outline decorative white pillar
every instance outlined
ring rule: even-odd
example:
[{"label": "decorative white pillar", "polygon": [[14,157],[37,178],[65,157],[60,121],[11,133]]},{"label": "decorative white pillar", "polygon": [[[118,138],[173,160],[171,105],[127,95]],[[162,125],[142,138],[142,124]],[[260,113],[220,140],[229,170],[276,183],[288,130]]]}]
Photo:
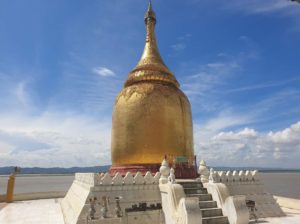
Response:
[{"label": "decorative white pillar", "polygon": [[176,180],[175,179],[175,171],[172,167],[170,170],[170,174],[168,178],[168,181],[173,184],[175,184]]},{"label": "decorative white pillar", "polygon": [[216,173],[215,175],[214,171],[212,167],[210,170],[209,178],[209,182],[212,183],[214,183],[216,180]]},{"label": "decorative white pillar", "polygon": [[203,160],[201,160],[199,164],[198,174],[200,175],[200,179],[202,183],[207,183],[209,179],[209,175],[210,173],[206,165],[206,162]]},{"label": "decorative white pillar", "polygon": [[165,158],[162,162],[161,166],[159,170],[161,174],[159,181],[160,184],[166,184],[168,182],[168,178],[170,173],[170,168],[168,163]]}]

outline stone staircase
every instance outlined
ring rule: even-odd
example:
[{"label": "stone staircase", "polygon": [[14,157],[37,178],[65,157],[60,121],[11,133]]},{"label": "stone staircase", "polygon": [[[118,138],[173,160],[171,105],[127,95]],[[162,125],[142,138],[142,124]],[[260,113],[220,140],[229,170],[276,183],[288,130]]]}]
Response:
[{"label": "stone staircase", "polygon": [[212,198],[211,194],[208,194],[207,189],[203,187],[202,183],[201,182],[191,181],[178,180],[177,183],[182,185],[184,189],[187,198],[188,197],[198,197],[199,199],[199,206],[202,213],[202,223],[205,224],[229,224],[227,216],[223,216],[222,209],[217,207],[217,205],[216,201],[213,201]]}]

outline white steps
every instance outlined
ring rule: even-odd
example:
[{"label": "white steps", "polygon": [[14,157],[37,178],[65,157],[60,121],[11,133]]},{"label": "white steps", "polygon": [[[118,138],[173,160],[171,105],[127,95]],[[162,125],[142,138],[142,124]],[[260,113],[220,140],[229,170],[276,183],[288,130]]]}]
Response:
[{"label": "white steps", "polygon": [[207,193],[207,189],[204,188],[201,182],[193,181],[184,181],[180,180],[176,182],[182,185],[184,189],[187,198],[188,197],[198,197],[199,199],[199,205],[202,215],[202,224],[229,224],[227,217],[223,216],[222,209],[217,207],[217,203],[216,202],[212,200],[212,195]]}]

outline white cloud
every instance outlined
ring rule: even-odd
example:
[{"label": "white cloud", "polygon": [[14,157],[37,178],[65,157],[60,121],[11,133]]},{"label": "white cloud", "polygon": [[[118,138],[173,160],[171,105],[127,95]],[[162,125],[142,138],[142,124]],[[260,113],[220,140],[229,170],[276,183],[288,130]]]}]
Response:
[{"label": "white cloud", "polygon": [[31,104],[29,95],[27,89],[27,82],[23,81],[19,82],[16,86],[15,91],[14,89],[14,93],[16,97],[16,98],[20,104],[24,107],[29,107],[30,103]]},{"label": "white cloud", "polygon": [[[211,105],[211,102],[218,102],[216,104],[221,104],[218,99],[220,92],[217,92],[223,87],[229,84],[236,76],[239,71],[243,70],[244,64],[250,60],[257,59],[259,54],[259,46],[253,41],[249,37],[243,36],[242,39],[247,39],[247,41],[243,41],[244,49],[237,53],[233,55],[228,54],[224,52],[220,53],[216,55],[216,59],[204,64],[189,65],[189,67],[193,68],[193,74],[183,76],[185,77],[182,83],[182,88],[185,93],[191,98],[192,104],[198,104],[192,100],[199,101],[199,95],[201,97],[202,104],[204,111],[207,105]],[[209,98],[206,102],[202,97]],[[222,97],[223,95],[223,91],[221,91]]]},{"label": "white cloud", "polygon": [[215,89],[215,87],[220,86],[224,84],[227,78],[232,76],[233,71],[239,68],[239,64],[234,60],[230,60],[232,61],[219,61],[206,64],[201,66],[200,70],[198,73],[188,76],[182,85],[182,87],[185,93],[189,96],[197,95],[201,95],[206,94],[208,90],[209,91]]},{"label": "white cloud", "polygon": [[239,125],[243,125],[247,123],[252,119],[246,115],[238,115],[230,113],[231,112],[223,112],[218,115],[218,116],[211,119],[206,123],[205,128],[206,130],[210,130],[217,131],[232,127]]},{"label": "white cloud", "polygon": [[292,144],[299,143],[300,145],[300,122],[297,123],[292,125],[292,126],[281,131],[275,132],[276,133],[272,132],[272,131],[268,133],[268,136],[274,143],[279,144]]},{"label": "white cloud", "polygon": [[48,112],[36,117],[23,115],[2,115],[0,119],[0,147],[1,145],[0,156],[1,166],[13,165],[26,166],[37,166],[48,167],[59,166],[63,167],[78,166],[84,166],[103,165],[110,164],[110,131],[111,123],[110,119],[106,120],[97,119],[77,114],[59,114],[52,112]]},{"label": "white cloud", "polygon": [[281,11],[286,11],[293,10],[293,8],[297,6],[296,4],[291,1],[273,0],[263,0],[265,1],[257,0],[246,1],[230,0],[232,1],[227,1],[227,5],[224,7],[228,8],[241,10],[252,13],[269,13]]},{"label": "white cloud", "polygon": [[110,69],[106,67],[96,67],[92,69],[93,73],[94,73],[101,76],[106,77],[114,76],[116,75],[115,72],[114,72]]},{"label": "white cloud", "polygon": [[0,141],[0,158],[12,152],[13,148],[13,146],[5,142]]},{"label": "white cloud", "polygon": [[187,46],[183,43],[178,43],[176,44],[175,44],[171,46],[174,51],[181,51],[185,49],[186,47]]},{"label": "white cloud", "polygon": [[269,133],[259,132],[251,128],[244,128],[239,131],[229,131],[225,132],[223,131],[210,136],[205,139],[196,138],[196,151],[201,159],[206,159],[210,165],[215,166],[257,166],[266,167],[289,168],[299,168],[300,150],[300,122],[297,122],[289,127],[275,132],[270,131]]},{"label": "white cloud", "polygon": [[188,96],[190,101],[193,106],[193,110],[208,112],[215,111],[220,111],[224,109],[226,102],[220,99],[224,96],[222,90],[236,74],[242,67],[243,62],[247,56],[239,54],[233,57],[228,55],[221,58],[219,57],[214,61],[205,64],[197,65],[189,65],[188,67],[193,69],[190,75],[184,75],[184,80],[181,81],[182,84],[181,87],[184,93]]},{"label": "white cloud", "polygon": [[226,132],[221,132],[212,138],[212,140],[223,141],[240,140],[238,139],[245,138],[256,138],[257,136],[257,132],[253,129],[245,128],[241,131],[236,133],[232,131]]},{"label": "white cloud", "polygon": [[246,14],[275,14],[278,16],[285,16],[290,19],[294,22],[294,26],[291,30],[296,32],[300,30],[299,16],[300,10],[299,4],[290,0],[250,0],[246,1],[234,0],[225,0],[227,1],[223,1],[222,8],[228,10],[238,11],[242,12]]},{"label": "white cloud", "polygon": [[[91,74],[84,76],[82,74],[88,66],[82,66],[78,63],[74,63],[77,67],[65,71],[63,76],[66,82],[63,82],[63,92],[56,91],[54,95],[49,99],[44,99],[43,106],[39,105],[39,93],[33,79],[23,79],[19,78],[13,73],[0,74],[0,95],[5,96],[0,99],[0,166],[5,166],[14,165],[30,167],[36,166],[47,167],[59,166],[63,167],[78,166],[89,166],[110,164],[110,143],[111,115],[110,111],[113,104],[113,100],[117,93],[116,83],[120,81],[115,79],[108,83],[98,78]],[[106,71],[107,75],[110,73]]]},{"label": "white cloud", "polygon": [[258,84],[254,85],[245,86],[229,90],[228,92],[235,92],[248,91],[260,89],[275,87],[283,86],[296,81],[300,80],[300,78],[290,78],[292,79],[287,79],[279,81],[275,81],[271,82]]},{"label": "white cloud", "polygon": [[174,51],[178,53],[178,52],[182,51],[187,47],[187,43],[188,43],[192,35],[190,34],[186,34],[177,38],[178,42],[172,45],[171,46],[171,47],[173,50]]},{"label": "white cloud", "polygon": [[35,84],[35,80],[31,73],[27,73],[28,77],[18,78],[19,72],[15,72],[1,73],[0,71],[0,111],[16,111],[24,113],[25,112],[34,111],[36,108],[33,101],[35,97],[32,91],[32,88]]},{"label": "white cloud", "polygon": [[274,151],[273,156],[276,160],[279,160],[281,157],[280,148],[276,147]]},{"label": "white cloud", "polygon": [[207,67],[217,69],[219,69],[223,67],[224,69],[224,66],[227,66],[223,63],[209,63],[208,62]]},{"label": "white cloud", "polygon": [[[234,128],[238,126],[242,127],[252,123],[254,119],[253,117],[245,114],[236,114],[230,110],[226,110],[212,117],[206,121],[198,121],[198,120],[194,122],[194,132],[195,146],[199,149],[203,143],[208,141],[209,139],[229,138],[233,133],[229,131],[228,133],[223,131]],[[251,129],[246,129],[241,133],[245,135],[248,134],[254,134]]]}]

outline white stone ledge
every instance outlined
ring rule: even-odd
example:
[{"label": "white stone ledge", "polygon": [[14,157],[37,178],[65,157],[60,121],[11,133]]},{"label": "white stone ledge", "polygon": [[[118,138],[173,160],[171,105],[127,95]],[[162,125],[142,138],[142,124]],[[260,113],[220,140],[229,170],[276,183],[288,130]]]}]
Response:
[{"label": "white stone ledge", "polygon": [[139,172],[138,171],[135,175],[129,172],[123,177],[118,173],[111,177],[109,173],[76,173],[75,176],[75,180],[78,182],[86,184],[92,186],[125,186],[134,185],[139,186],[144,185],[149,186],[154,185],[158,185],[159,180],[160,176],[160,173],[158,172],[154,175],[152,175],[148,170],[144,176]]}]

